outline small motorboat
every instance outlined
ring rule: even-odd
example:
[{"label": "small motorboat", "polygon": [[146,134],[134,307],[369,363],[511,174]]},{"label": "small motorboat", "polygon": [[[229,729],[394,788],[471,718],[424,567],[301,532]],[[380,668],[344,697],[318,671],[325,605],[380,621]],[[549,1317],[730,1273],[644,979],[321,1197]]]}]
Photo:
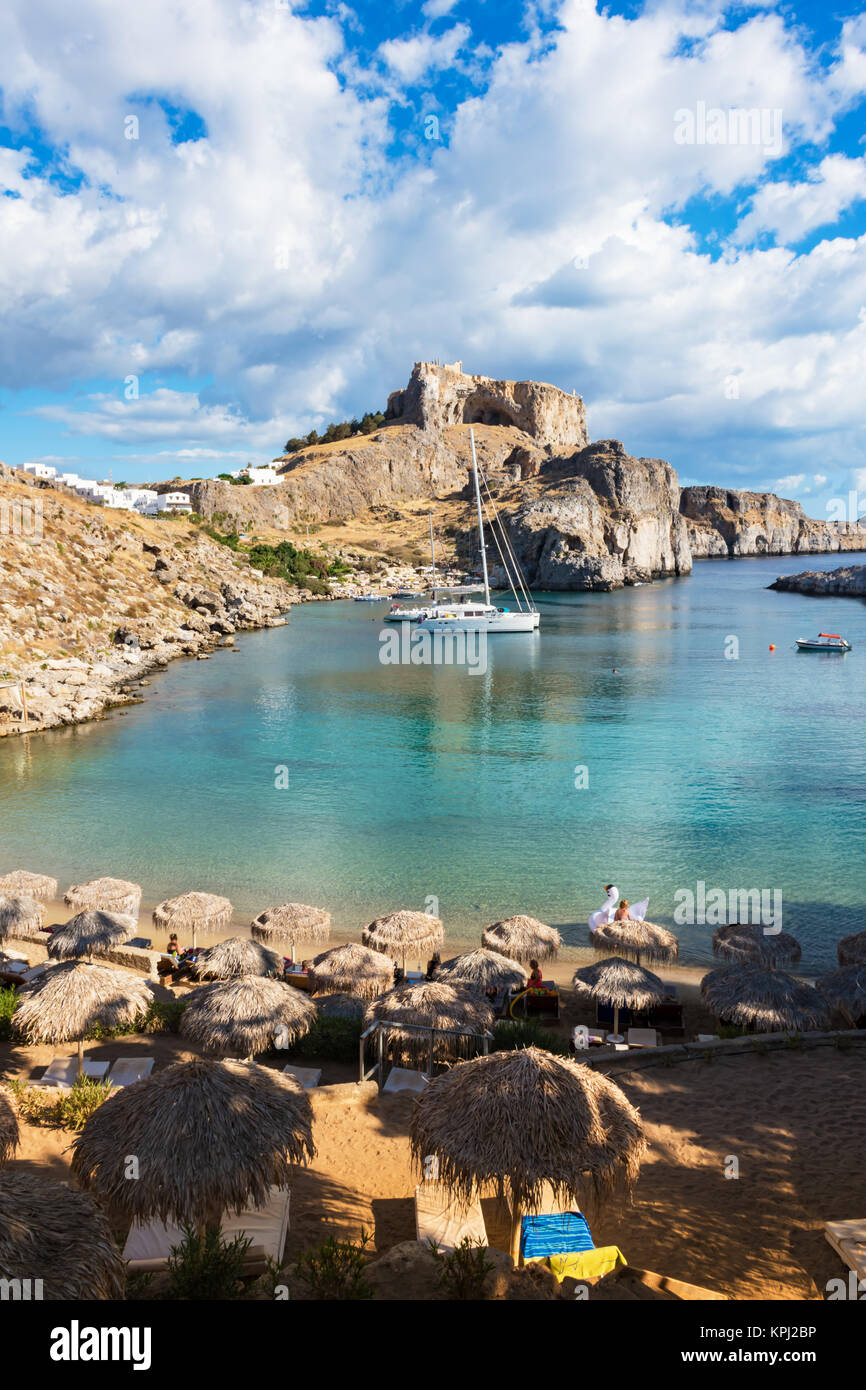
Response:
[{"label": "small motorboat", "polygon": [[387,601],[387,596],[372,593],[370,594],[357,595],[353,598],[355,602],[382,602]]},{"label": "small motorboat", "polygon": [[852,649],[851,645],[845,638],[838,634],[819,633],[816,638],[796,640],[797,648],[802,651],[820,651],[845,652]]}]

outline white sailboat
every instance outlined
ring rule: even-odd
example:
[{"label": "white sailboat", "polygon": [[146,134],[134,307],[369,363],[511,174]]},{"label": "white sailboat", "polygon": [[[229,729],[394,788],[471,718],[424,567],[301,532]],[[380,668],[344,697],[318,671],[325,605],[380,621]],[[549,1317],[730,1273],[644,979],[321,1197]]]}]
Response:
[{"label": "white sailboat", "polygon": [[[494,533],[503,568],[508,578],[517,609],[495,606],[491,603],[482,505],[474,433],[470,427],[470,434],[483,580],[481,586],[440,587],[436,594],[446,594],[446,600],[434,603],[418,624],[420,629],[433,632],[482,631],[487,633],[504,632],[532,632],[540,626],[540,616],[527,589],[518,563],[501,523],[499,523],[504,549]],[[482,592],[483,600],[471,600],[470,595]],[[494,512],[492,525],[498,520]],[[517,589],[515,578],[522,592]]]}]

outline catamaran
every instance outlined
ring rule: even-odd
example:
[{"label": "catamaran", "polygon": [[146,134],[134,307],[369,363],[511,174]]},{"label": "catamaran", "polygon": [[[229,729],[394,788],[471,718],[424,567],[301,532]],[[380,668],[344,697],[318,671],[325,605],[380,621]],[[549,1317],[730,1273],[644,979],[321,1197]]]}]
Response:
[{"label": "catamaran", "polygon": [[[490,632],[532,632],[540,626],[540,616],[526,586],[523,575],[504,528],[497,515],[485,479],[485,488],[490,504],[489,512],[491,529],[503,569],[508,579],[517,608],[497,607],[491,603],[481,494],[474,436],[474,432],[470,427],[470,436],[482,571],[482,583],[459,586],[438,586],[434,593],[434,600],[444,594],[444,599],[433,603],[418,623],[420,629],[433,632],[477,631]],[[483,602],[470,596],[483,592]]]}]

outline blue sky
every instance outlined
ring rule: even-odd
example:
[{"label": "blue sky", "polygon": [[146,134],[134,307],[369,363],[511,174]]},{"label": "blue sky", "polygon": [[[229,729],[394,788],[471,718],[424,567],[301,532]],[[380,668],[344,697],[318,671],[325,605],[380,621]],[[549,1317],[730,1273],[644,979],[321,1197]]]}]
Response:
[{"label": "blue sky", "polygon": [[866,356],[866,19],[854,5],[612,4],[453,0],[398,5],[216,0],[126,8],[112,3],[8,0],[0,17],[0,305],[0,456],[13,464],[36,457],[127,480],[210,474],[275,455],[288,436],[383,404],[419,358],[463,359],[466,371],[549,381],[585,396],[592,438],[621,437],[632,453],[669,458],[684,480],[782,491],[822,516],[831,497],[866,487],[862,386]]}]

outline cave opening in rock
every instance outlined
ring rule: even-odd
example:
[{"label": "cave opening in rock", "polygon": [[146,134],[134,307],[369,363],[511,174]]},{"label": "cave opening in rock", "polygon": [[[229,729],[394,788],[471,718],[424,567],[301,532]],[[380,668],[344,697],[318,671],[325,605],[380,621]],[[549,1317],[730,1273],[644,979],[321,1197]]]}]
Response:
[{"label": "cave opening in rock", "polygon": [[464,423],[511,427],[516,427],[516,422],[512,415],[506,410],[497,405],[475,398],[471,398],[464,404],[463,419]]}]

